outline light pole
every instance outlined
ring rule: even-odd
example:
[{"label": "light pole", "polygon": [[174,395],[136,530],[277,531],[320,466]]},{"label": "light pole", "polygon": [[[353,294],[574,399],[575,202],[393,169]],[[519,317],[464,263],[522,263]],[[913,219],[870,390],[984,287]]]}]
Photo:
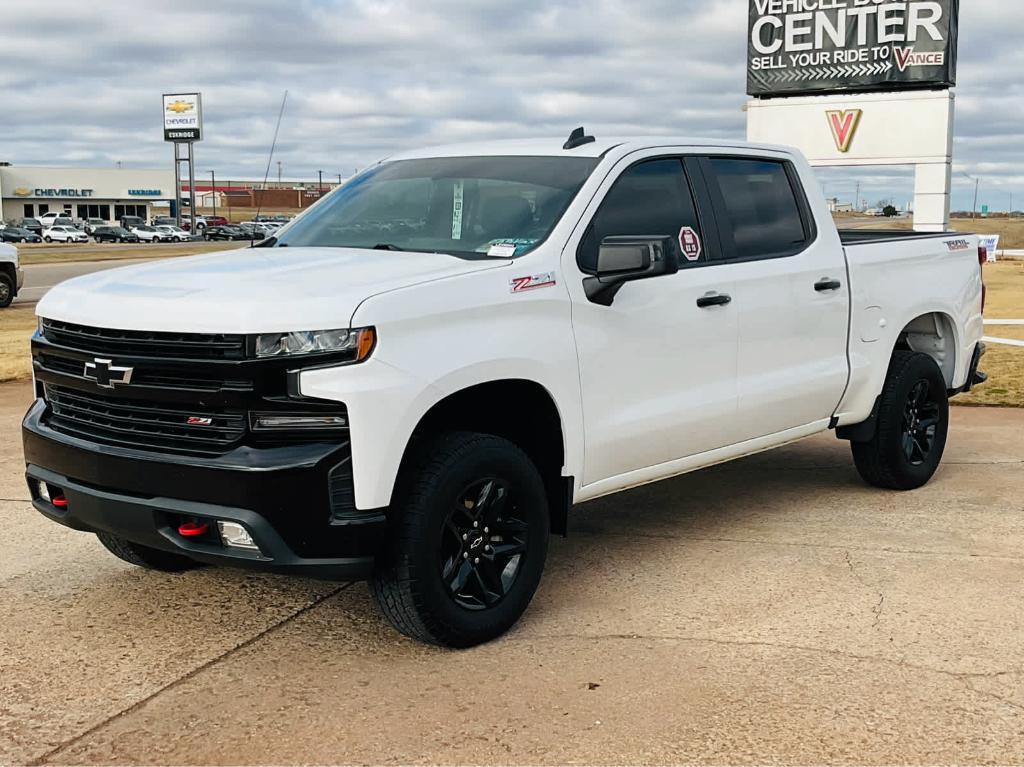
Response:
[{"label": "light pole", "polygon": [[319,191],[322,196],[323,190],[323,170],[318,170],[319,182],[318,181]]},{"label": "light pole", "polygon": [[279,187],[282,180],[282,162],[277,160],[277,167],[278,172],[277,174]]},{"label": "light pole", "polygon": [[211,169],[211,189],[213,205],[213,216],[216,217],[217,215],[217,194],[215,176],[215,171]]},{"label": "light pole", "polygon": [[961,171],[961,175],[975,183],[974,200],[973,206],[972,219],[976,219],[977,217],[980,178],[976,178],[970,175],[965,172]]}]

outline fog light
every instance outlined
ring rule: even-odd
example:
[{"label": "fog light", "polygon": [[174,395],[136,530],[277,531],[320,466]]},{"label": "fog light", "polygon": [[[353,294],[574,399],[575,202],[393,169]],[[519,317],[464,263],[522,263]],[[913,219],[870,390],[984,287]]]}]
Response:
[{"label": "fog light", "polygon": [[46,483],[42,481],[37,481],[37,491],[40,499],[47,502],[51,502],[51,498],[48,487]]},{"label": "fog light", "polygon": [[218,527],[222,541],[226,547],[236,548],[259,552],[260,550],[246,528],[240,524],[228,521],[218,521]]}]

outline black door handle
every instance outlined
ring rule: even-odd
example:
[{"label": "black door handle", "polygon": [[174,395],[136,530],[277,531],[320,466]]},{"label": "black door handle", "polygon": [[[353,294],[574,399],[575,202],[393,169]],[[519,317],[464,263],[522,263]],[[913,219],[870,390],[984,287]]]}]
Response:
[{"label": "black door handle", "polygon": [[722,294],[701,297],[697,301],[697,308],[708,308],[718,306],[724,306],[730,304],[732,300],[731,296]]},{"label": "black door handle", "polygon": [[840,281],[831,279],[824,279],[815,284],[815,290],[818,292],[822,292],[837,291],[842,287],[842,283]]}]

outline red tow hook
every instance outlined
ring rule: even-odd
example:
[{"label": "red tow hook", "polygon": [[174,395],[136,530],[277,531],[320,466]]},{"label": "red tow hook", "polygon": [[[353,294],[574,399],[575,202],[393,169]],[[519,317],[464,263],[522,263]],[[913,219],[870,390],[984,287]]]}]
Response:
[{"label": "red tow hook", "polygon": [[66,509],[68,506],[68,501],[64,495],[54,496],[51,500],[53,506],[59,509]]},{"label": "red tow hook", "polygon": [[178,531],[181,536],[188,538],[198,538],[206,535],[209,531],[209,525],[205,523],[187,522],[179,526]]}]

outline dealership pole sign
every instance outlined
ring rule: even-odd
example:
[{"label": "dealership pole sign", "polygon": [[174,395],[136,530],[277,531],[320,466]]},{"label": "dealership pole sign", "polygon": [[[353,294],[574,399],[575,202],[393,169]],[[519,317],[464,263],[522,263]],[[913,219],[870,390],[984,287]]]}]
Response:
[{"label": "dealership pole sign", "polygon": [[946,88],[955,86],[959,0],[750,0],[748,54],[748,93],[758,98],[852,92],[893,91],[920,88]]},{"label": "dealership pole sign", "polygon": [[164,140],[171,142],[193,142],[202,140],[202,106],[201,93],[190,93],[186,94],[163,94]]}]

